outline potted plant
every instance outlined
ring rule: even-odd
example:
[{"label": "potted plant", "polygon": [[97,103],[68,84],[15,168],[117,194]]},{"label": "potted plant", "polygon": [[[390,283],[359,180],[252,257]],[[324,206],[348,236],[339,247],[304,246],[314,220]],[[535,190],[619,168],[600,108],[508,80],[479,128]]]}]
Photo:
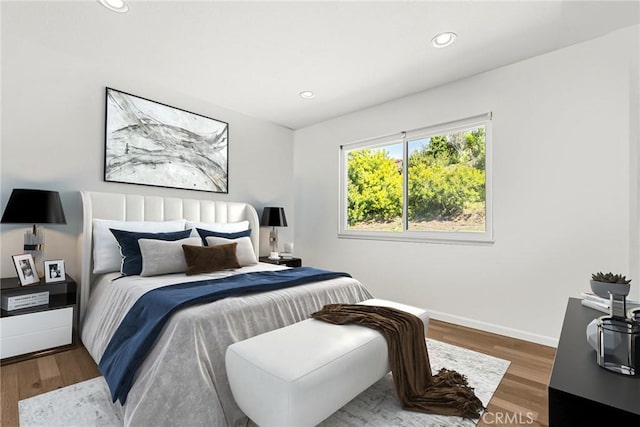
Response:
[{"label": "potted plant", "polygon": [[626,279],[625,275],[618,274],[597,272],[599,273],[592,274],[591,288],[594,293],[600,297],[609,299],[610,294],[622,296],[626,297],[629,293],[631,279]]}]

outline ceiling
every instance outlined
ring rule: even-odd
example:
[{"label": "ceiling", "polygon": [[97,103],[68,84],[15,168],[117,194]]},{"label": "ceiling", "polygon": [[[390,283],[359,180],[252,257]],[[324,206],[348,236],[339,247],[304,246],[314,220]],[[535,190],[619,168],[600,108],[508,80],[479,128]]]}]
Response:
[{"label": "ceiling", "polygon": [[[640,23],[640,1],[538,1],[468,1],[308,2],[129,1],[129,13],[112,13],[93,0],[68,2],[2,2],[3,25],[9,16],[24,38],[105,66],[116,63],[161,82],[169,82],[178,91],[229,109],[296,129],[411,94],[603,35],[616,29]],[[458,33],[456,44],[444,49],[433,49],[429,40],[442,30]],[[313,90],[317,96],[307,101],[297,95],[304,90]]]}]

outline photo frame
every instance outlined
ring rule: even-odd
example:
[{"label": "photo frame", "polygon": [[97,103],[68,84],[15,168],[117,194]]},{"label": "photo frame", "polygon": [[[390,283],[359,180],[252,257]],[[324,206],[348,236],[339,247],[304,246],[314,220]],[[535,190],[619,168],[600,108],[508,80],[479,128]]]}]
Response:
[{"label": "photo frame", "polygon": [[50,260],[44,261],[44,268],[45,282],[48,283],[64,282],[66,279],[64,260]]},{"label": "photo frame", "polygon": [[22,254],[18,255],[13,255],[12,257],[15,268],[21,285],[23,286],[35,284],[39,283],[40,279],[38,275],[33,257],[31,254]]},{"label": "photo frame", "polygon": [[105,160],[104,181],[223,193],[228,193],[228,123],[106,87]]}]

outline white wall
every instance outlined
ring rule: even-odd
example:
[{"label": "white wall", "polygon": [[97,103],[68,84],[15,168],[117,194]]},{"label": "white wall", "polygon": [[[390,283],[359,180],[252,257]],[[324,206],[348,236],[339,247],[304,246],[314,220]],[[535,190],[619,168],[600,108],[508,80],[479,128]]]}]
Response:
[{"label": "white wall", "polygon": [[[296,250],[304,256],[306,264],[347,271],[360,280],[377,296],[432,309],[433,317],[547,344],[554,344],[558,338],[568,297],[587,291],[590,273],[601,270],[622,272],[640,281],[637,256],[638,152],[637,84],[630,81],[637,79],[638,31],[636,27],[447,85],[296,131],[294,142],[296,229]],[[339,146],[357,140],[459,119],[489,111],[493,112],[493,193],[495,244],[489,245],[433,244],[337,239]],[[632,296],[639,298],[639,284],[635,284]]]},{"label": "white wall", "polygon": [[[289,129],[227,110],[205,100],[186,96],[179,90],[187,74],[159,82],[151,76],[125,64],[114,62],[107,67],[83,60],[82,51],[73,56],[49,45],[46,32],[23,34],[25,22],[32,18],[19,7],[7,7],[3,5],[2,32],[1,168],[1,210],[5,207],[12,189],[21,187],[57,190],[61,192],[68,225],[46,225],[46,259],[64,258],[69,274],[79,278],[77,238],[81,230],[81,206],[79,190],[87,190],[249,202],[261,213],[263,205],[284,206],[289,218],[289,227],[281,229],[281,243],[292,240],[294,222],[292,169],[293,135]],[[229,123],[229,195],[103,182],[105,99],[105,85]],[[10,255],[21,253],[24,226],[3,224],[0,228],[1,243],[0,262],[2,277],[16,276]],[[261,251],[268,254],[268,230],[264,229],[261,235]]]}]

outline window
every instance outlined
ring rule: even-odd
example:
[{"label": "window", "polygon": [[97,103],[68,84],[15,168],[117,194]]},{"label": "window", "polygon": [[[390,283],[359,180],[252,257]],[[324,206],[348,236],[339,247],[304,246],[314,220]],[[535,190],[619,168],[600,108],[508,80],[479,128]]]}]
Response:
[{"label": "window", "polygon": [[341,170],[340,237],[398,240],[437,240],[492,242],[490,158],[491,134],[489,114],[351,144],[341,147]]}]

